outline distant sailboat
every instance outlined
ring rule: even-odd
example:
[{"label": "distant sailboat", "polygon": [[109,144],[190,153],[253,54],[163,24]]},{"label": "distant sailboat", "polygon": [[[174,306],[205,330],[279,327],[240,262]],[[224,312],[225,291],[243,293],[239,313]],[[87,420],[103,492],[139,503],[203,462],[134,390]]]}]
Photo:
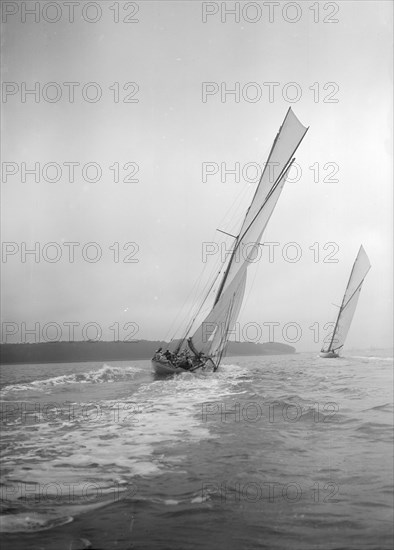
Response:
[{"label": "distant sailboat", "polygon": [[367,254],[361,245],[352,269],[348,284],[340,307],[334,330],[327,347],[323,346],[319,356],[325,358],[333,358],[338,357],[342,349],[350,327],[358,301],[363,282],[371,266]]},{"label": "distant sailboat", "polygon": [[[308,129],[302,125],[290,107],[275,139],[252,201],[247,211],[240,230],[237,236],[232,236],[235,240],[232,251],[215,297],[211,311],[190,337],[194,322],[202,306],[191,320],[187,330],[173,352],[158,350],[152,359],[152,367],[157,374],[168,374],[201,369],[217,370],[226,348],[230,333],[236,322],[244,296],[248,266],[256,258],[256,251],[260,245],[262,236],[278,200],[290,169],[294,161],[293,156]],[[202,302],[205,303],[207,295]]]}]

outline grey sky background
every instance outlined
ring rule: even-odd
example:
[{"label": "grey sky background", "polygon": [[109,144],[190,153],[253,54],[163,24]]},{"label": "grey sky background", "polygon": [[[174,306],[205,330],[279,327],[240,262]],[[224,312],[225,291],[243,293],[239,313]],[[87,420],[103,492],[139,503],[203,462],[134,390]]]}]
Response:
[{"label": "grey sky background", "polygon": [[[2,321],[32,326],[36,323],[97,322],[103,330],[103,339],[113,338],[112,324],[138,323],[136,338],[157,339],[174,336],[169,330],[182,307],[184,314],[193,303],[192,288],[205,265],[202,261],[202,242],[232,243],[230,239],[215,230],[236,231],[257,183],[237,182],[230,175],[224,183],[218,174],[202,181],[202,163],[264,163],[273,140],[289,106],[309,130],[295,157],[303,172],[299,182],[287,182],[263,239],[280,243],[270,264],[267,251],[249,271],[246,301],[239,320],[241,327],[248,323],[279,322],[275,341],[286,342],[280,330],[288,322],[298,323],[304,333],[295,345],[299,351],[318,349],[309,326],[319,323],[322,341],[324,323],[334,320],[340,302],[359,247],[362,243],[373,265],[364,285],[346,347],[392,346],[392,2],[375,0],[362,2],[338,1],[337,24],[322,21],[330,12],[326,2],[320,2],[319,23],[313,22],[312,2],[297,2],[303,11],[300,20],[291,24],[282,17],[283,1],[270,24],[267,8],[262,5],[262,19],[255,23],[229,16],[223,24],[219,12],[202,23],[202,2],[139,2],[138,23],[113,23],[112,2],[100,2],[102,18],[91,24],[81,17],[83,2],[75,6],[75,21],[70,24],[64,2],[58,2],[63,14],[59,22],[34,21],[32,16],[22,23],[20,2],[16,13],[3,22],[3,82],[16,82],[18,91],[2,100],[2,161],[31,166],[55,162],[64,168],[59,182],[35,181],[31,175],[22,183],[20,171],[2,180],[2,241],[18,243],[18,252],[3,258]],[[255,81],[262,89],[262,98],[254,103],[228,95],[223,103],[219,93],[202,102],[202,82],[225,83],[228,89]],[[64,252],[57,263],[21,257],[21,244],[57,242]],[[74,183],[69,182],[64,162],[99,163],[104,174],[98,183],[84,181],[77,166]],[[29,95],[21,102],[22,82],[29,88],[55,81],[61,86],[63,97],[54,103]],[[111,164],[133,162],[139,165],[138,183],[114,182]],[[137,263],[114,262],[113,242],[120,244],[120,260],[125,259],[124,243],[135,242],[138,246]],[[331,172],[322,168],[330,161],[339,165],[338,182],[314,182],[311,166],[319,162],[321,180]],[[303,257],[295,264],[284,260],[280,250],[288,242],[298,242]],[[90,81],[102,88],[102,98],[94,104],[83,100],[80,89]],[[92,241],[102,248],[102,258],[94,264],[82,259],[81,248]],[[303,96],[294,104],[281,97],[284,84],[296,81]],[[138,82],[138,103],[123,103],[128,92],[121,89],[126,82]],[[322,250],[328,242],[338,243],[337,264],[322,261],[332,249]],[[322,101],[334,88],[322,89],[327,82],[337,83],[336,104]],[[82,243],[75,250],[75,261],[70,264],[64,242]],[[63,82],[80,82],[71,104]],[[269,102],[267,82],[279,82],[273,102]],[[318,242],[321,256],[316,263],[309,247]],[[120,16],[131,12],[130,3],[119,2]],[[120,84],[120,102],[114,103],[113,82]],[[226,214],[235,203],[237,216],[230,224]],[[212,271],[217,255],[206,266],[202,281]],[[318,82],[320,94],[318,103],[310,86]],[[21,329],[6,340],[21,341]],[[268,327],[263,328],[261,341],[268,341]],[[77,327],[74,339],[83,339]],[[129,331],[120,329],[120,339]],[[61,338],[69,338],[65,328]]]}]

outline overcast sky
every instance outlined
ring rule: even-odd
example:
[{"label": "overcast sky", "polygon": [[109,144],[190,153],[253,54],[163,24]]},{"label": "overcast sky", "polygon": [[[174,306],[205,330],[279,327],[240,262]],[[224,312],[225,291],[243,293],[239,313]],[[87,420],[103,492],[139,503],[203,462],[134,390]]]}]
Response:
[{"label": "overcast sky", "polygon": [[[50,321],[62,327],[61,339],[69,339],[67,323],[77,323],[74,339],[82,339],[81,326],[95,322],[103,331],[102,339],[114,339],[116,322],[121,340],[138,324],[133,338],[160,339],[174,337],[177,314],[193,306],[193,288],[204,267],[201,283],[205,282],[219,256],[212,253],[207,264],[203,263],[203,242],[231,245],[232,240],[215,229],[236,233],[255,188],[253,163],[263,163],[289,106],[309,129],[296,155],[300,169],[286,185],[262,240],[277,243],[273,263],[268,262],[268,248],[262,249],[262,259],[249,269],[247,299],[240,316],[240,340],[245,326],[262,325],[260,341],[269,340],[267,323],[278,323],[274,340],[288,344],[296,332],[290,330],[285,338],[281,332],[286,323],[296,323],[303,331],[295,345],[298,351],[319,349],[326,322],[334,321],[359,245],[363,244],[373,266],[365,281],[346,347],[388,347],[392,345],[392,4],[389,0],[320,2],[285,3],[239,2],[239,16],[221,12],[221,3],[192,1],[75,2],[72,22],[69,5],[54,2],[3,2],[2,200],[3,280],[3,340],[25,341],[22,322],[30,329],[39,322],[41,341],[54,336],[53,328],[44,336],[41,329]],[[221,164],[231,170],[237,162],[241,169],[240,182],[220,171]],[[282,252],[303,254],[297,263],[283,259]],[[38,242],[38,262],[32,253],[24,257],[24,246],[31,249]],[[219,171],[203,179],[204,162]],[[23,13],[34,4],[39,6],[35,15]],[[38,176],[23,172],[37,164]],[[238,82],[240,97],[228,93]],[[73,262],[69,262],[71,242],[75,243]],[[70,176],[70,163],[75,163],[74,182]],[[96,262],[90,261],[99,250],[102,257]],[[36,86],[37,95],[24,93]],[[203,96],[204,81],[210,94]],[[94,337],[94,328],[83,334]],[[114,181],[118,166],[120,182]],[[250,329],[249,340],[257,334]]]}]

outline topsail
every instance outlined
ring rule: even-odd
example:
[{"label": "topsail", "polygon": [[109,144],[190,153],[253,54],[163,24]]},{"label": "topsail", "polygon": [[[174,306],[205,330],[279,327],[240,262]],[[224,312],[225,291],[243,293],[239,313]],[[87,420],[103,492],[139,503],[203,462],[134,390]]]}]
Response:
[{"label": "topsail", "polygon": [[251,204],[248,209],[237,237],[236,237],[226,270],[223,276],[211,311],[194,333],[191,339],[191,343],[194,348],[216,359],[216,365],[218,365],[228,340],[228,334],[233,329],[240,310],[244,294],[248,267],[256,257],[257,248],[260,244],[264,231],[271,216],[281,193],[289,171],[294,160],[293,156],[308,129],[296,117],[290,107],[275,139]]}]

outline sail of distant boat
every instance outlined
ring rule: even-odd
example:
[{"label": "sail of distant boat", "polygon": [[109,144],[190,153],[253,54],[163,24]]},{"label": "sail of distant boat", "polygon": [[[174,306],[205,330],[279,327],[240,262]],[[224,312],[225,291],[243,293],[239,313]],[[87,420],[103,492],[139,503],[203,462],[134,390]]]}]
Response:
[{"label": "sail of distant boat", "polygon": [[[222,358],[232,330],[239,314],[245,291],[248,266],[254,261],[265,229],[276,205],[294,160],[293,156],[308,130],[297,118],[290,107],[275,139],[251,203],[246,213],[240,230],[234,241],[232,251],[217,291],[211,311],[193,332],[193,323],[189,324],[186,334],[180,341],[174,354],[167,350],[164,354],[156,354],[152,361],[156,371],[170,372],[174,370],[194,370],[211,365],[216,371]],[[192,357],[187,357],[190,350]]]},{"label": "sail of distant boat", "polygon": [[333,332],[328,342],[327,346],[323,346],[320,355],[325,358],[338,357],[344,345],[356,308],[364,280],[371,266],[369,259],[363,247],[361,245],[352,269],[348,283],[338,314]]}]

